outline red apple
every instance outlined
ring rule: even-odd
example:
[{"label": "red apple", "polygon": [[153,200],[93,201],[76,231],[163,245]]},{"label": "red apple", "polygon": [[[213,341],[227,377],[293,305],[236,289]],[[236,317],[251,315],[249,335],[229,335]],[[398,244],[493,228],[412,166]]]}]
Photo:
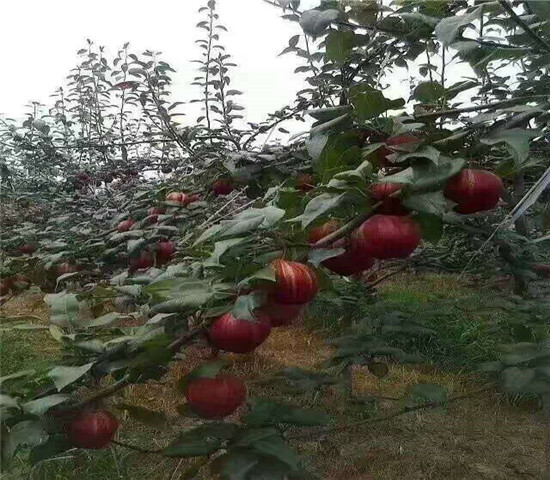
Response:
[{"label": "red apple", "polygon": [[142,251],[138,257],[131,258],[129,262],[130,264],[130,270],[132,271],[140,269],[146,269],[152,267],[154,264],[154,260],[152,254],[148,251]]},{"label": "red apple", "polygon": [[135,221],[132,219],[129,219],[122,221],[118,224],[117,229],[120,233],[129,231],[132,226],[134,225]]},{"label": "red apple", "polygon": [[407,217],[388,215],[375,215],[367,220],[352,234],[351,249],[358,254],[368,257],[381,259],[396,258],[407,258],[416,248],[420,242],[420,233],[418,225],[411,219]]},{"label": "red apple", "polygon": [[[390,137],[386,141],[386,145],[391,148],[383,147],[375,151],[379,162],[382,167],[387,167],[396,166],[392,162],[387,159],[387,156],[400,151],[409,151],[410,147],[406,146],[408,144],[412,144],[417,143],[421,140],[419,138],[409,133],[402,134]],[[401,145],[406,145],[404,147]]]},{"label": "red apple", "polygon": [[[343,276],[350,276],[361,272],[373,266],[373,260],[369,258],[352,251],[350,247],[350,243],[349,239],[342,238],[331,244],[329,248],[343,248],[347,250],[340,255],[325,260],[321,263],[329,270]],[[323,238],[339,229],[342,225],[337,220],[330,220],[324,224],[311,230],[308,236],[308,243],[314,244]]]},{"label": "red apple", "polygon": [[215,319],[209,330],[208,335],[210,343],[219,349],[236,353],[247,353],[252,351],[265,341],[269,335],[271,328],[269,318],[261,313],[256,313],[256,321],[251,321],[236,318],[229,312]]},{"label": "red apple", "polygon": [[246,398],[247,391],[245,384],[237,378],[230,376],[222,376],[214,378],[199,378],[191,381],[185,389],[185,396],[192,409],[202,417],[208,419],[219,419],[227,416],[233,413],[237,408],[243,404]]},{"label": "red apple", "polygon": [[266,305],[262,306],[258,311],[264,314],[269,318],[272,328],[290,325],[299,318],[305,305],[301,304],[283,304],[275,302],[273,299],[269,299]]},{"label": "red apple", "polygon": [[97,411],[93,412],[83,412],[71,421],[68,427],[68,434],[72,444],[76,447],[90,449],[101,449],[108,446],[119,428],[119,424],[116,418],[107,411]]},{"label": "red apple", "polygon": [[230,194],[234,189],[231,178],[221,178],[212,183],[212,190],[215,196],[222,196]]},{"label": "red apple", "polygon": [[[416,143],[421,140],[417,137],[409,133],[405,133],[390,137],[386,140],[386,144],[390,147],[395,147],[394,150],[400,150],[400,146],[405,144]],[[407,150],[407,147],[401,149],[403,150]]]},{"label": "red apple", "polygon": [[302,173],[296,176],[295,183],[295,188],[303,192],[307,192],[315,188],[313,177],[311,174]]},{"label": "red apple", "polygon": [[310,302],[316,295],[318,288],[318,283],[316,274],[311,268],[304,264],[280,259],[278,259],[271,262],[271,266],[275,272],[276,282],[272,294],[274,300],[279,303],[286,304],[305,304]]},{"label": "red apple", "polygon": [[168,194],[166,198],[167,201],[176,202],[181,204],[184,206],[186,206],[193,201],[193,197],[189,195],[181,192],[173,192],[169,194]]},{"label": "red apple", "polygon": [[56,270],[57,276],[58,277],[62,275],[70,273],[74,273],[78,271],[78,269],[75,265],[71,265],[71,264],[67,262],[64,262],[59,265],[58,266]]},{"label": "red apple", "polygon": [[377,183],[372,185],[370,189],[370,194],[373,199],[379,201],[383,201],[382,205],[377,210],[378,213],[389,215],[407,215],[410,211],[402,205],[400,198],[390,196],[404,187],[403,184],[387,182],[385,183]]},{"label": "red apple", "polygon": [[4,296],[8,294],[11,290],[11,284],[10,279],[4,278],[0,280],[0,296]]},{"label": "red apple", "polygon": [[458,213],[465,214],[470,214],[495,208],[502,194],[503,186],[501,179],[493,173],[487,171],[474,169],[464,169],[460,173],[449,180],[445,188],[444,193],[445,197],[457,203],[455,209]]},{"label": "red apple", "polygon": [[173,257],[176,251],[176,247],[174,243],[170,241],[160,241],[156,246],[156,258],[157,264],[161,265],[161,264],[169,262]]},{"label": "red apple", "polygon": [[22,244],[18,249],[21,254],[33,254],[37,249],[37,247],[35,245],[31,244]]},{"label": "red apple", "polygon": [[166,210],[165,208],[161,207],[152,207],[147,210],[148,215],[152,216],[153,215],[158,215],[165,214]]}]

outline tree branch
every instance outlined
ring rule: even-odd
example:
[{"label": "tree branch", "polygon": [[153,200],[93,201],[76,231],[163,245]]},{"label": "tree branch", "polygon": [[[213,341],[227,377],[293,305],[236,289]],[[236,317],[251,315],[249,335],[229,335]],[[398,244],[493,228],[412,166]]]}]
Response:
[{"label": "tree branch", "polygon": [[456,114],[477,111],[481,110],[497,108],[505,106],[513,105],[516,103],[521,103],[528,100],[532,100],[540,98],[548,99],[548,95],[532,95],[530,96],[524,96],[502,101],[468,107],[459,108],[414,115],[412,116],[416,119],[422,119],[435,118],[445,116],[451,116]]},{"label": "tree branch", "polygon": [[511,5],[505,0],[499,0],[499,2],[504,9],[509,13],[511,17],[525,32],[529,36],[541,47],[546,51],[550,52],[550,45],[527,25],[524,20],[519,17],[513,9]]}]

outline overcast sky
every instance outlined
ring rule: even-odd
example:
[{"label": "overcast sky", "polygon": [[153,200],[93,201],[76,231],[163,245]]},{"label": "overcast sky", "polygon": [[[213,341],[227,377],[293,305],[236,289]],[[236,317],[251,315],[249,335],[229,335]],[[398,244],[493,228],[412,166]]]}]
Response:
[{"label": "overcast sky", "polygon": [[[196,73],[196,65],[189,61],[199,58],[200,52],[194,41],[205,33],[195,26],[202,16],[196,12],[207,0],[95,0],[85,2],[81,0],[0,0],[2,4],[2,16],[0,20],[0,52],[4,68],[0,81],[0,113],[13,117],[21,117],[26,110],[25,104],[31,100],[37,100],[50,105],[49,97],[57,87],[64,84],[66,76],[77,61],[76,51],[86,45],[86,37],[105,47],[108,53],[114,53],[128,40],[132,49],[139,51],[149,49],[163,52],[163,57],[178,71],[173,76],[173,100],[187,101],[200,95],[197,87],[190,85]],[[306,86],[302,76],[292,73],[302,62],[292,54],[278,56],[293,35],[302,33],[298,24],[279,18],[282,11],[259,0],[217,0],[221,22],[230,30],[223,34],[222,42],[239,66],[232,73],[232,87],[246,92],[239,100],[246,108],[246,121],[261,122],[267,114],[293,102],[296,92]],[[399,96],[408,97],[408,74],[415,74],[400,68],[390,76],[391,88],[384,93],[391,98]],[[186,107],[188,114],[182,123],[193,124],[198,114]],[[318,5],[319,0],[302,0],[301,9],[307,9]],[[284,126],[292,131],[303,130],[303,124]],[[452,81],[459,81],[458,75],[453,75]],[[470,73],[458,68],[461,74]]]},{"label": "overcast sky", "polygon": [[[149,49],[163,52],[163,57],[178,71],[174,76],[174,99],[190,100],[199,94],[198,87],[188,85],[194,80],[196,64],[189,63],[201,54],[193,42],[206,32],[195,27],[201,18],[197,11],[207,0],[96,0],[88,2],[69,0],[34,0],[14,1],[2,0],[2,17],[0,21],[0,52],[4,67],[0,82],[0,113],[18,118],[26,111],[25,104],[34,99],[49,104],[49,95],[62,84],[70,69],[76,65],[76,51],[85,46],[86,37],[107,48],[107,52],[115,52],[127,40],[136,51]],[[288,38],[301,32],[298,24],[280,18],[280,10],[259,0],[218,0],[218,13],[229,32],[223,33],[222,42],[239,66],[232,74],[232,87],[244,91],[246,95],[241,100],[246,107],[248,121],[261,121],[268,114],[294,101],[296,91],[304,87],[303,77],[292,73],[301,62],[293,55],[277,56],[288,43]],[[318,0],[303,0],[301,8],[310,8],[319,4]],[[189,121],[195,120],[195,115],[190,115]]]}]

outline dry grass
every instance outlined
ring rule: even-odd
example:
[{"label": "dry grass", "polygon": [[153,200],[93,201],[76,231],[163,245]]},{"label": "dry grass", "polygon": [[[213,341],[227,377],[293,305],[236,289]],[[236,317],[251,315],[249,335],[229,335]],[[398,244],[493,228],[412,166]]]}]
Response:
[{"label": "dry grass", "polygon": [[[474,480],[537,479],[541,474],[544,429],[535,405],[526,404],[521,408],[510,404],[505,397],[495,392],[490,391],[449,405],[447,409],[435,409],[404,414],[387,422],[369,424],[332,434],[315,435],[295,445],[308,463],[309,468],[325,480],[340,479],[369,480]],[[312,400],[292,398],[278,392],[276,386],[257,383],[261,377],[270,376],[287,366],[315,369],[330,355],[330,349],[314,334],[301,327],[274,329],[268,341],[251,355],[224,354],[231,372],[247,381],[251,396],[274,394],[287,401],[311,404]],[[161,431],[122,418],[121,438],[125,441],[150,447],[163,446],[180,431],[196,424],[197,420],[177,415],[177,407],[185,402],[177,387],[177,380],[211,355],[207,347],[196,346],[185,350],[185,359],[172,364],[170,371],[161,381],[130,387],[123,395],[124,401],[166,413],[170,417],[169,427]],[[433,367],[390,366],[389,374],[383,379],[376,378],[363,368],[354,368],[353,377],[354,391],[358,394],[393,397],[401,397],[410,386],[418,382],[435,383],[446,387],[452,396],[474,390],[479,379],[462,374],[444,373]],[[167,459],[149,455],[123,452],[128,479],[181,480],[194,461]],[[332,414],[337,422],[349,422],[391,412],[401,404],[395,401],[381,401],[376,411],[365,405],[350,406],[339,387],[328,388],[316,401],[316,405]],[[33,315],[47,319],[47,307],[30,293],[7,303],[4,315]],[[453,282],[443,277],[433,282],[449,282],[444,288],[455,289]],[[200,478],[213,478],[206,470]],[[411,295],[419,294],[411,286]]]}]

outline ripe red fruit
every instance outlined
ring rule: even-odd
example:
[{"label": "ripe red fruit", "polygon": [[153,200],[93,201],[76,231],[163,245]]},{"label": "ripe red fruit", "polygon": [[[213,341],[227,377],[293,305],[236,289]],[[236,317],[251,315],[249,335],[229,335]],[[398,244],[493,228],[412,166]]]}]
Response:
[{"label": "ripe red fruit", "polygon": [[290,325],[299,318],[302,311],[305,305],[301,304],[297,304],[295,305],[278,303],[271,299],[269,299],[266,305],[262,306],[259,310],[262,314],[264,314],[269,318],[272,328]]},{"label": "ripe red fruit", "polygon": [[416,143],[420,141],[420,139],[413,135],[409,133],[406,133],[390,137],[386,140],[386,145],[391,148],[384,147],[380,148],[376,151],[376,155],[381,167],[390,167],[395,165],[387,159],[387,156],[399,151],[403,151],[410,150],[406,147],[400,147],[401,145],[405,145],[411,143]]},{"label": "ripe red fruit", "polygon": [[57,276],[58,277],[65,274],[77,272],[78,268],[75,266],[67,262],[66,262],[59,264],[56,270]]},{"label": "ripe red fruit", "polygon": [[189,195],[186,194],[181,192],[173,192],[169,194],[168,194],[166,198],[167,201],[175,202],[180,203],[184,205],[188,205],[190,199]]},{"label": "ripe red fruit", "polygon": [[387,215],[375,215],[363,223],[352,235],[351,245],[353,251],[366,257],[382,259],[395,258],[404,258],[410,255],[420,243],[420,234],[418,225],[414,221],[407,217]]},{"label": "ripe red fruit", "polygon": [[[374,264],[371,258],[360,255],[350,249],[349,240],[342,238],[331,244],[330,248],[344,248],[347,250],[342,254],[323,261],[321,264],[331,271],[340,275],[347,276],[359,273],[369,268]],[[323,238],[339,229],[342,225],[335,220],[330,220],[324,224],[311,230],[308,236],[308,243],[314,244]]]},{"label": "ripe red fruit", "polygon": [[156,246],[156,260],[159,265],[170,261],[173,257],[176,251],[176,247],[174,243],[170,241],[161,241]]},{"label": "ripe red fruit", "polygon": [[388,215],[405,215],[409,213],[408,209],[402,205],[400,198],[390,196],[403,188],[403,184],[387,182],[388,183],[381,183],[373,184],[370,189],[370,194],[373,199],[379,201],[383,201],[382,205],[378,207],[377,212]]},{"label": "ripe red fruit", "polygon": [[221,178],[212,183],[212,190],[215,196],[220,196],[227,195],[231,193],[234,189],[231,178]]},{"label": "ripe red fruit", "polygon": [[129,231],[132,226],[134,225],[135,221],[132,219],[129,219],[122,221],[118,224],[117,229],[120,233]]},{"label": "ripe red fruit", "polygon": [[148,215],[158,215],[165,214],[166,210],[165,208],[159,207],[152,207],[147,210]]},{"label": "ripe red fruit", "polygon": [[302,174],[297,175],[295,182],[295,188],[303,192],[307,192],[315,188],[313,177],[311,174],[302,173]]},{"label": "ripe red fruit", "polygon": [[8,294],[10,292],[11,288],[11,281],[10,283],[9,279],[1,279],[0,282],[0,296],[4,296]]},{"label": "ripe red fruit", "polygon": [[404,133],[402,134],[390,137],[386,140],[386,144],[391,147],[398,147],[394,150],[399,150],[399,146],[404,144],[420,142],[419,138],[409,133]]},{"label": "ripe red fruit", "polygon": [[25,290],[29,288],[31,283],[29,278],[22,274],[18,273],[19,274],[15,274],[9,279],[9,283],[14,290],[16,291],[20,291]]},{"label": "ripe red fruit", "polygon": [[33,254],[37,249],[38,248],[34,245],[30,244],[22,244],[18,249],[21,254]]},{"label": "ripe red fruit", "polygon": [[445,188],[444,193],[445,197],[457,203],[455,211],[462,214],[469,214],[493,209],[497,205],[502,193],[503,187],[501,179],[493,173],[487,171],[474,169],[464,169],[460,173],[449,180]]},{"label": "ripe red fruit", "polygon": [[278,259],[271,262],[271,266],[275,272],[276,282],[272,294],[274,300],[279,303],[286,304],[305,304],[310,302],[316,295],[318,288],[318,283],[316,273],[310,268],[306,264]]},{"label": "ripe red fruit", "polygon": [[97,411],[95,412],[83,412],[70,422],[68,429],[68,434],[72,444],[77,447],[89,449],[101,449],[108,446],[119,428],[119,424],[116,418],[108,412],[104,411]]},{"label": "ripe red fruit", "polygon": [[229,311],[215,320],[209,330],[208,337],[211,343],[219,349],[235,353],[247,353],[252,351],[265,341],[269,335],[271,328],[268,317],[260,313],[256,313],[256,321],[250,321],[235,318]]},{"label": "ripe red fruit", "polygon": [[129,262],[130,264],[130,270],[146,269],[152,267],[154,263],[153,257],[150,252],[146,251],[142,251],[138,257],[131,258]]},{"label": "ripe red fruit", "polygon": [[247,390],[245,384],[240,380],[234,377],[228,376],[221,376],[216,378],[199,378],[191,381],[185,389],[185,396],[192,409],[202,417],[208,419],[219,419],[227,416],[233,413],[246,400]]}]

